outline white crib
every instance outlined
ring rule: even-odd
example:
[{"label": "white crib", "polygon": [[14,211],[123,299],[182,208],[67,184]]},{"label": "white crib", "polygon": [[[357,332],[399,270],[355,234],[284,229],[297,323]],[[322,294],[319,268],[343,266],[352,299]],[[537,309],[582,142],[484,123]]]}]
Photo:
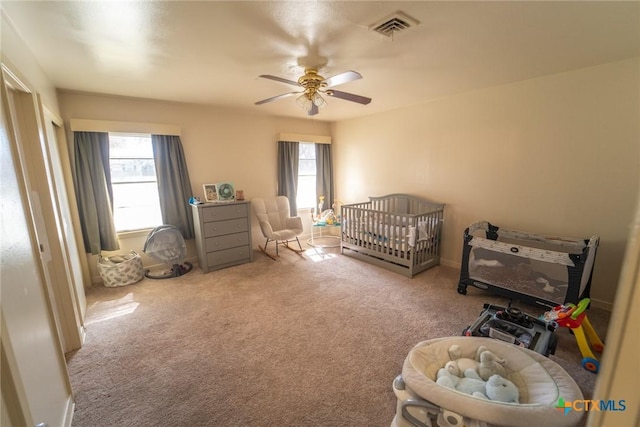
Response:
[{"label": "white crib", "polygon": [[342,205],[341,210],[342,223],[341,244],[342,254],[354,257],[369,263],[412,277],[416,274],[438,264],[440,260],[440,244],[444,205],[430,202],[415,196],[404,194],[392,194],[378,197],[371,197],[369,202]]}]

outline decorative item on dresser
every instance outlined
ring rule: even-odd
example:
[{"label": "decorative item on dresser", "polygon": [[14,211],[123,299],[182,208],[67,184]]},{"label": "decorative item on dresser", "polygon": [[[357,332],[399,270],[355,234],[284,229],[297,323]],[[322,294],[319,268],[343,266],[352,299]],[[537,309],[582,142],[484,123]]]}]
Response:
[{"label": "decorative item on dresser", "polygon": [[251,249],[251,210],[249,201],[237,201],[222,204],[216,203],[211,203],[192,205],[192,210],[194,217],[194,223],[199,264],[202,270],[206,272],[253,261],[253,253]]}]

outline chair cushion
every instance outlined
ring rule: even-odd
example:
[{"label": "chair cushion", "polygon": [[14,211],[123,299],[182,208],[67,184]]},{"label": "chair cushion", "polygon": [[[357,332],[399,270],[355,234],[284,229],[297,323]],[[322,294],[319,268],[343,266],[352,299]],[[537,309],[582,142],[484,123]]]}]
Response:
[{"label": "chair cushion", "polygon": [[[301,217],[290,217],[290,206],[288,198],[284,196],[276,196],[278,197],[267,199],[253,199],[252,203],[257,217],[261,225],[261,229],[265,237],[272,240],[290,240],[303,233]],[[262,223],[268,223],[271,228],[262,226]]]}]

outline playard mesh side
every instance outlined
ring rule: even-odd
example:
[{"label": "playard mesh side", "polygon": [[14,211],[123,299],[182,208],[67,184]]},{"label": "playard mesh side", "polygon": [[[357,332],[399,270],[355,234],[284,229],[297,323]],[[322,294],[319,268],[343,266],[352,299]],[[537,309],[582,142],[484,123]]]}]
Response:
[{"label": "playard mesh side", "polygon": [[464,233],[463,258],[458,292],[466,295],[466,288],[471,285],[497,294],[531,303],[552,306],[567,303],[577,303],[580,299],[589,297],[592,273],[599,237],[595,235],[588,239],[580,239],[565,237],[547,236],[519,231],[505,230],[484,221],[469,226]]}]

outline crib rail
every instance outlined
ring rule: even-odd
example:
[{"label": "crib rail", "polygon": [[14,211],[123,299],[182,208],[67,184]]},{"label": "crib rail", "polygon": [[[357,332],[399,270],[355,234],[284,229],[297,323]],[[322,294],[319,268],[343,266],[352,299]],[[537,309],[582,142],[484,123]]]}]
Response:
[{"label": "crib rail", "polygon": [[440,234],[444,205],[432,203],[425,200],[405,195],[390,195],[382,197],[371,197],[369,202],[358,203],[343,205],[341,209],[342,221],[342,253],[348,254],[345,249],[383,261],[382,266],[387,267],[384,263],[394,264],[394,271],[399,266],[406,270],[406,274],[410,277],[428,267],[439,263],[440,247]]},{"label": "crib rail", "polygon": [[377,211],[410,215],[418,215],[431,212],[439,211],[443,209],[444,205],[431,202],[430,201],[413,196],[402,194],[393,194],[390,195],[374,197],[370,197],[370,208]]}]

